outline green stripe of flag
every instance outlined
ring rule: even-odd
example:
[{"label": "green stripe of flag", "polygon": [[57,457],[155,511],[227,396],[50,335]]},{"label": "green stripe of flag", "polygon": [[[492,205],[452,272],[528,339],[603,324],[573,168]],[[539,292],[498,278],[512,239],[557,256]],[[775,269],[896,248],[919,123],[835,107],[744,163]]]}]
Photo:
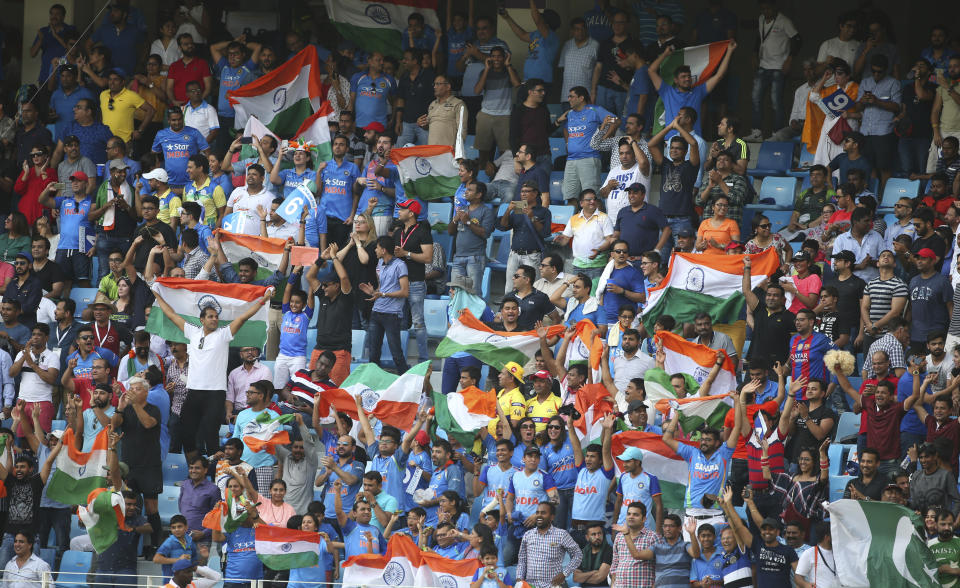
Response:
[{"label": "green stripe of flag", "polygon": [[295,132],[299,129],[301,124],[315,112],[309,99],[305,97],[280,110],[270,122],[265,124],[270,130],[281,137],[292,137]]},{"label": "green stripe of flag", "polygon": [[410,181],[404,182],[403,186],[404,190],[408,196],[412,195],[423,200],[434,200],[454,195],[461,183],[459,177],[435,176],[426,176]]},{"label": "green stripe of flag", "polygon": [[55,470],[47,488],[47,497],[64,504],[79,505],[86,505],[89,494],[95,489],[108,487],[108,479],[104,476],[88,476],[77,479],[73,478],[61,470]]},{"label": "green stripe of flag", "polygon": [[[158,335],[168,341],[184,343],[188,342],[182,331],[171,321],[167,318],[158,306],[153,306],[145,328],[147,332]],[[230,343],[231,347],[254,347],[261,348],[265,344],[267,325],[266,321],[252,320],[247,321],[235,335]],[[184,320],[202,329],[199,317],[179,314]],[[226,327],[230,324],[230,321],[221,320],[219,326]]]},{"label": "green stripe of flag", "polygon": [[270,569],[279,570],[303,568],[317,566],[319,559],[318,553],[314,551],[312,552],[301,552],[293,554],[258,554],[258,557],[263,564]]},{"label": "green stripe of flag", "polygon": [[447,402],[447,396],[434,390],[432,394],[435,412],[435,422],[437,426],[445,431],[448,435],[452,435],[463,447],[472,447],[476,434],[476,430],[464,430],[450,412]]},{"label": "green stripe of flag", "polygon": [[401,57],[402,36],[400,30],[389,28],[375,28],[361,27],[341,22],[333,22],[336,28],[344,38],[352,41],[369,53],[379,52],[385,55],[397,57]]},{"label": "green stripe of flag", "polygon": [[679,288],[668,288],[653,307],[646,309],[643,314],[643,322],[648,325],[653,325],[661,315],[670,315],[678,322],[694,322],[695,315],[704,311],[712,317],[714,324],[729,324],[739,320],[745,304],[745,299],[741,291],[736,292],[728,298],[719,298],[708,295]]},{"label": "green stripe of flag", "polygon": [[436,356],[441,357],[448,357],[458,352],[468,353],[482,362],[501,369],[508,363],[512,361],[524,366],[530,358],[516,349],[487,343],[473,343],[466,345],[455,342],[448,338],[444,338],[436,348]]},{"label": "green stripe of flag", "polygon": [[672,508],[677,509],[684,508],[684,500],[686,488],[685,485],[658,479],[662,495],[661,498],[664,508]]}]

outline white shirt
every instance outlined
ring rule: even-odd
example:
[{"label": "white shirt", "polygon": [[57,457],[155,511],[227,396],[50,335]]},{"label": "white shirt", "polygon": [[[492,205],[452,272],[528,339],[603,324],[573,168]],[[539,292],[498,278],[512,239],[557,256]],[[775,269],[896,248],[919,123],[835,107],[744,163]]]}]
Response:
[{"label": "white shirt", "polygon": [[492,181],[505,181],[514,184],[518,183],[518,177],[513,163],[514,159],[514,153],[510,150],[505,150],[501,156],[494,161],[494,165],[497,166],[497,171]]},{"label": "white shirt", "polygon": [[806,104],[812,87],[805,81],[795,92],[792,107],[788,121],[796,120],[801,122],[805,121],[806,113]]},{"label": "white shirt", "polygon": [[245,234],[259,236],[260,217],[257,213],[257,206],[261,206],[268,211],[275,195],[264,186],[259,193],[254,194],[250,194],[246,186],[234,188],[227,202],[227,207],[232,209],[233,212],[243,212],[245,216],[242,233]]},{"label": "white shirt", "polygon": [[[838,36],[825,41],[821,44],[818,52],[817,61],[821,63],[826,62],[828,56],[842,59],[852,68],[856,55],[859,44],[858,40],[841,41]],[[827,87],[833,84],[826,84]]]},{"label": "white shirt", "polygon": [[299,223],[294,223],[286,222],[279,226],[271,224],[267,224],[267,236],[273,238],[278,238],[286,240],[289,236],[296,240],[299,234]]},{"label": "white shirt", "polygon": [[[840,234],[834,242],[833,249],[834,254],[847,249],[855,254],[855,264],[862,263],[868,254],[874,260],[878,260],[880,252],[884,249],[883,238],[876,232],[870,229],[859,244],[850,231]],[[866,282],[879,276],[879,270],[875,267],[870,266],[861,270],[856,270],[852,272]]]},{"label": "white shirt", "polygon": [[199,106],[195,108],[188,103],[183,106],[185,124],[196,129],[206,138],[211,130],[215,129],[219,129],[219,120],[216,108],[215,108],[203,100]]},{"label": "white shirt", "polygon": [[156,54],[160,56],[165,70],[173,63],[182,58],[182,53],[177,42],[176,38],[172,38],[165,49],[161,39],[156,39],[151,45],[149,54]]},{"label": "white shirt", "polygon": [[613,224],[607,214],[598,210],[588,219],[582,211],[570,219],[563,231],[564,236],[572,238],[571,247],[575,262],[579,260],[589,261],[589,256],[593,254],[593,250],[599,247],[604,241],[606,237],[613,234]]},{"label": "white shirt", "polygon": [[818,546],[814,546],[806,550],[800,555],[795,573],[799,576],[803,576],[808,582],[812,583],[818,588],[837,588],[841,586],[836,575],[836,563],[832,550]]},{"label": "white shirt", "polygon": [[611,180],[617,180],[618,186],[609,192],[605,200],[607,214],[610,219],[616,220],[619,210],[629,206],[627,188],[634,183],[639,183],[644,185],[647,194],[650,195],[650,178],[642,174],[637,163],[633,167],[625,169],[621,166],[616,168],[611,168],[602,186],[606,186]]},{"label": "white shirt", "polygon": [[618,391],[616,397],[616,401],[621,411],[626,411],[626,403],[624,391],[632,378],[643,378],[647,370],[654,368],[656,364],[654,359],[648,355],[638,350],[631,359],[624,356],[615,357],[613,361],[613,376],[615,385]]},{"label": "white shirt", "polygon": [[[24,362],[21,371],[20,398],[27,402],[48,402],[52,401],[53,386],[45,382]],[[53,368],[59,371],[60,367],[60,357],[59,350],[50,350],[44,349],[38,356],[30,349],[31,356],[40,368],[45,369]],[[29,347],[17,353],[16,360],[20,359]]]},{"label": "white shirt", "polygon": [[761,39],[760,48],[759,69],[781,70],[790,53],[790,39],[796,36],[798,32],[791,20],[783,14],[778,12],[773,21],[768,23],[763,15],[759,16],[759,32]]},{"label": "white shirt", "polygon": [[188,355],[191,361],[191,365],[203,366],[203,369],[190,369],[187,378],[187,388],[193,390],[227,390],[227,382],[228,348],[233,335],[228,327],[220,328],[208,335],[204,335],[203,330],[188,322],[184,326],[184,333],[188,340]]},{"label": "white shirt", "polygon": [[30,558],[26,562],[22,568],[17,563],[17,557],[15,556],[6,564],[3,576],[3,584],[5,588],[40,588],[42,585],[41,580],[44,572],[50,572],[50,566],[35,554],[31,554]]}]

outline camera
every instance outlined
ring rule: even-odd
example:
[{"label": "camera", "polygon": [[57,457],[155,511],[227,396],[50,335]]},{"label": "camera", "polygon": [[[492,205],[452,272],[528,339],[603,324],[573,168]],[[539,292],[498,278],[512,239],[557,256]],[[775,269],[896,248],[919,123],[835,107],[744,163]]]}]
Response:
[{"label": "camera", "polygon": [[573,420],[577,420],[582,417],[581,413],[577,410],[573,404],[563,406],[558,409],[558,414],[565,415],[569,417]]}]

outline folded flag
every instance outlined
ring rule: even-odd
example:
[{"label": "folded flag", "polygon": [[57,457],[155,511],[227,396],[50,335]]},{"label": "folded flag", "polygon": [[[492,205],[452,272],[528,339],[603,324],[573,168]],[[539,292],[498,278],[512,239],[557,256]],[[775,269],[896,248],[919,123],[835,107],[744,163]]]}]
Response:
[{"label": "folded flag", "polygon": [[429,369],[429,360],[412,367],[402,375],[391,374],[378,366],[370,363],[359,365],[342,383],[342,387],[352,398],[361,397],[364,410],[378,419],[384,424],[392,425],[402,430],[409,430],[415,419],[422,393],[424,380]]},{"label": "folded flag", "polygon": [[277,270],[280,265],[286,244],[286,239],[273,238],[229,232],[219,228],[215,232],[219,239],[222,248],[230,263],[235,264],[247,257],[254,259],[258,265],[258,273],[261,268],[271,274]]},{"label": "folded flag", "polygon": [[598,371],[600,366],[600,359],[603,351],[602,342],[597,326],[590,319],[582,319],[576,323],[575,327],[577,334],[568,344],[566,360],[567,364],[578,361],[586,361],[592,370]]},{"label": "folded flag", "polygon": [[313,157],[314,163],[330,161],[332,157],[331,137],[329,131],[329,118],[333,111],[329,101],[324,100],[316,112],[305,120],[293,135],[295,142],[291,142],[290,147],[296,148],[302,145],[306,147]]},{"label": "folded flag", "polygon": [[307,46],[271,72],[254,81],[227,92],[227,97],[235,112],[235,124],[237,128],[245,127],[249,117],[256,116],[271,132],[283,137],[291,137],[305,120],[320,108],[321,103],[327,96],[328,86],[321,81],[322,65],[314,48]]},{"label": "folded flag", "polygon": [[605,385],[598,383],[591,383],[581,387],[576,394],[575,408],[582,416],[573,423],[583,447],[596,443],[600,443],[602,435],[602,421],[605,416],[614,412],[614,401]]},{"label": "folded flag", "polygon": [[343,588],[351,588],[362,586],[441,586],[445,588],[469,588],[474,573],[480,566],[478,559],[457,560],[446,558],[429,551],[421,551],[409,536],[395,533],[389,540],[385,555],[365,554],[351,557],[343,562]]},{"label": "folded flag", "polygon": [[427,145],[423,146],[398,148],[391,150],[390,159],[397,167],[404,190],[408,198],[415,197],[424,200],[435,200],[448,197],[455,193],[461,183],[459,176],[459,168],[454,158],[454,147],[446,145]]},{"label": "folded flag", "polygon": [[[696,313],[707,312],[715,323],[729,324],[737,321],[746,301],[742,292],[743,256],[707,255],[674,252],[668,272],[658,286],[649,290],[643,317],[644,324],[653,325],[659,316],[666,314],[675,318],[677,322],[694,322]],[[779,255],[774,247],[762,253],[751,255],[751,286],[756,287],[780,268]]]},{"label": "folded flag", "polygon": [[67,428],[63,435],[62,441],[63,447],[57,457],[56,468],[51,477],[47,489],[47,498],[66,504],[77,505],[89,503],[88,497],[94,490],[108,486],[108,473],[107,463],[109,442],[108,437],[108,429],[100,429],[89,452],[81,452],[75,448],[75,434],[72,428]]},{"label": "folded flag", "polygon": [[122,493],[111,491],[105,488],[99,488],[92,491],[87,498],[87,506],[79,506],[78,513],[80,519],[86,528],[95,551],[100,554],[110,547],[117,539],[119,530],[129,531],[125,524],[125,503]]},{"label": "folded flag", "polygon": [[285,570],[316,566],[319,560],[319,547],[320,537],[318,533],[265,525],[258,525],[255,530],[255,548],[258,557],[263,564],[273,570]]},{"label": "folded flag", "polygon": [[938,565],[937,560],[918,531],[922,523],[913,511],[895,503],[842,499],[825,505],[830,519],[837,578],[841,586],[853,588],[893,588],[908,587],[931,588],[942,586],[937,577]]},{"label": "folded flag", "polygon": [[[493,330],[475,317],[469,310],[464,309],[457,319],[453,320],[445,337],[436,348],[437,357],[448,357],[457,352],[465,352],[501,371],[508,362],[515,362],[522,366],[532,359],[541,346],[536,331],[520,331],[510,332]],[[561,336],[565,330],[564,325],[554,325],[548,328],[548,337]]]},{"label": "folded flag", "polygon": [[435,417],[438,427],[452,435],[465,447],[471,447],[477,431],[485,429],[491,420],[497,417],[496,407],[497,399],[495,389],[486,392],[474,386],[445,395],[434,390],[432,394],[435,412]]},{"label": "folded flag", "polygon": [[294,421],[295,414],[287,414],[274,417],[265,411],[247,423],[241,433],[241,437],[245,445],[253,452],[265,452],[275,455],[277,446],[290,444],[290,440],[288,432],[282,428],[284,424]]},{"label": "folded flag", "polygon": [[[705,83],[717,70],[729,45],[729,41],[725,40],[712,43],[675,50],[663,60],[659,69],[659,73],[664,80],[673,80],[677,68],[684,65],[689,66],[693,79],[694,86]],[[665,111],[662,99],[658,99],[655,106],[654,115],[653,133],[657,133],[671,121],[665,120]]]},{"label": "folded flag", "polygon": [[[199,315],[203,308],[211,306],[218,310],[221,328],[228,326],[233,319],[243,314],[253,305],[258,305],[267,288],[250,284],[224,284],[210,281],[181,278],[157,278],[151,290],[160,295],[184,320],[200,328]],[[269,306],[261,305],[257,311],[234,335],[231,346],[244,347],[261,347],[265,344]],[[159,336],[168,341],[187,342],[183,332],[165,316],[156,302],[151,311],[145,330]]]},{"label": "folded flag", "polygon": [[[627,447],[636,447],[642,450],[644,456],[642,462],[644,471],[658,478],[661,489],[663,506],[667,508],[683,508],[686,487],[689,481],[689,473],[687,463],[668,446],[662,441],[662,435],[652,433],[636,431],[626,431],[614,435],[612,439],[612,452],[615,457],[622,454]],[[622,462],[617,460],[618,467],[622,472]]]},{"label": "folded flag", "polygon": [[220,531],[224,533],[230,533],[239,528],[249,515],[243,505],[247,500],[241,496],[237,497],[230,490],[226,490],[226,500],[218,502],[216,507],[207,513],[204,517],[201,524],[205,528]]},{"label": "folded flag", "polygon": [[655,409],[663,414],[664,421],[668,420],[672,402],[676,402],[678,406],[679,418],[679,424],[683,432],[687,435],[705,425],[722,430],[725,417],[733,404],[729,393],[718,395],[689,397],[680,399],[670,398],[656,400]]},{"label": "folded flag", "polygon": [[409,16],[415,12],[422,14],[425,25],[431,28],[439,34],[441,25],[437,15],[438,0],[327,0],[325,4],[330,21],[334,24],[341,36],[352,41],[369,53],[376,51],[388,55],[399,57],[403,46],[402,34],[407,25]]}]

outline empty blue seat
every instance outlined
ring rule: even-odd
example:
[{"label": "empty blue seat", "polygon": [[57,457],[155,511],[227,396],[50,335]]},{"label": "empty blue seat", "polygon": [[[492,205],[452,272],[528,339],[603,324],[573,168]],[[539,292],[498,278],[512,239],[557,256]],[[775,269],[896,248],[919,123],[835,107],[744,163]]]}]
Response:
[{"label": "empty blue seat", "polygon": [[188,468],[186,459],[184,455],[179,453],[169,453],[163,463],[162,468],[163,484],[172,486],[177,485],[187,479]]},{"label": "empty blue seat", "polygon": [[830,470],[831,474],[839,474],[844,471],[844,462],[843,457],[844,447],[839,442],[831,444],[828,449],[828,458],[830,462]]},{"label": "empty blue seat", "polygon": [[789,169],[786,174],[795,177],[806,177],[809,183],[809,167],[813,165],[815,155],[809,152],[805,144],[801,144],[798,166],[797,170]]},{"label": "empty blue seat", "polygon": [[366,361],[366,345],[367,331],[354,329],[352,333],[351,358],[353,362]]},{"label": "empty blue seat", "polygon": [[886,183],[880,205],[880,208],[892,209],[897,200],[903,197],[914,198],[918,195],[920,188],[920,181],[903,178],[889,178]]},{"label": "empty blue seat", "polygon": [[76,304],[75,316],[79,316],[86,307],[94,301],[98,290],[95,288],[81,288],[75,287],[71,289],[70,297]]},{"label": "empty blue seat", "polygon": [[87,585],[87,575],[90,571],[92,560],[92,552],[87,552],[68,550],[63,555],[56,578],[55,583],[56,588],[79,588]]},{"label": "empty blue seat", "polygon": [[[758,212],[768,218],[771,224],[771,232],[776,233],[787,226],[793,213],[791,210],[765,210]],[[741,234],[742,239],[745,235]]]},{"label": "empty blue seat", "polygon": [[836,443],[855,442],[859,433],[861,422],[861,415],[848,411],[841,414],[837,428],[836,434],[834,438]]},{"label": "empty blue seat", "polygon": [[434,247],[439,245],[443,250],[444,259],[449,263],[452,259],[453,255],[453,237],[444,231],[439,233],[433,232]]},{"label": "empty blue seat", "polygon": [[[81,527],[78,515],[74,513],[71,517],[71,521],[70,538],[78,537],[86,534],[86,528]],[[51,540],[56,540],[52,536]]]},{"label": "empty blue seat", "polygon": [[427,218],[428,224],[432,226],[438,223],[448,223],[452,217],[452,211],[453,207],[452,203],[434,202],[429,202],[427,205]]},{"label": "empty blue seat", "polygon": [[562,104],[556,103],[558,104],[548,104],[546,105],[548,112],[552,115],[559,117],[563,112],[563,108]]},{"label": "empty blue seat", "polygon": [[158,499],[158,512],[164,524],[168,525],[171,517],[179,514],[179,502],[180,488],[175,486],[168,485],[164,485],[163,490]]},{"label": "empty blue seat", "polygon": [[494,271],[505,271],[510,248],[510,233],[505,231],[495,231],[488,241],[487,250],[487,257],[492,261],[489,261],[486,269],[490,269]]},{"label": "empty blue seat", "polygon": [[51,430],[65,430],[67,426],[67,420],[54,419],[56,420],[52,420],[51,426]]},{"label": "empty blue seat", "polygon": [[566,147],[566,143],[563,137],[549,137],[549,144],[552,161],[555,161],[559,157],[567,155]]},{"label": "empty blue seat", "polygon": [[428,299],[424,301],[424,317],[428,336],[440,338],[444,337],[447,330],[447,311],[448,301],[442,300],[430,300]]},{"label": "empty blue seat", "polygon": [[744,208],[763,210],[775,209],[786,210],[792,210],[794,205],[794,200],[796,192],[797,179],[793,177],[777,177],[769,176],[762,180],[761,187],[758,197],[759,204],[748,205]]},{"label": "empty blue seat", "polygon": [[481,282],[481,297],[485,300],[490,300],[490,290],[492,275],[492,269],[488,266],[484,269],[484,273]]},{"label": "empty blue seat", "polygon": [[[35,554],[48,564],[51,570],[56,570],[55,560],[56,562],[56,548],[38,547],[35,551]],[[51,540],[55,539],[52,532],[50,535]]]},{"label": "empty blue seat", "polygon": [[784,175],[792,166],[793,151],[795,147],[795,143],[789,142],[766,142],[761,145],[758,155],[757,167],[748,170],[749,174],[756,177],[763,177],[777,175]]},{"label": "empty blue seat", "polygon": [[551,222],[555,224],[561,224],[566,225],[575,212],[575,208],[573,206],[565,205],[553,205],[550,207],[551,217]]},{"label": "empty blue seat", "polygon": [[[396,368],[388,343],[386,336],[384,336],[381,349],[381,356],[379,364],[381,368],[388,369]],[[401,347],[406,357],[408,348],[409,330],[404,330],[400,331]]]},{"label": "empty blue seat", "polygon": [[829,501],[832,502],[843,498],[843,495],[847,484],[855,478],[851,476],[831,475],[829,479]]}]

